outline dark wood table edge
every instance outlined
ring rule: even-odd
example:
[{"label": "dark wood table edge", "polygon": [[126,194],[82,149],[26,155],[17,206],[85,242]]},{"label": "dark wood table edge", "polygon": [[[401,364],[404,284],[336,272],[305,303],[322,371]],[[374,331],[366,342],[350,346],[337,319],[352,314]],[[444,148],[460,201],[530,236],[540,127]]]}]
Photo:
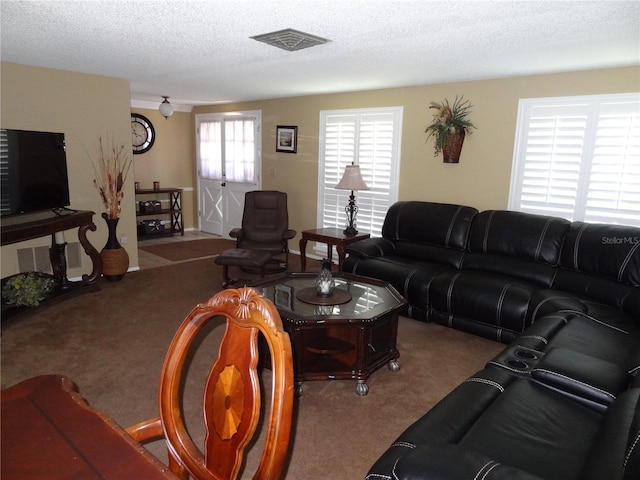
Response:
[{"label": "dark wood table edge", "polygon": [[[90,406],[84,398],[80,394],[75,384],[70,378],[63,375],[54,374],[32,377],[0,391],[0,404],[4,404],[19,400],[22,398],[27,398],[42,388],[46,388],[46,384],[58,383],[61,391],[69,395],[70,400],[77,406],[86,410],[97,417],[118,436],[118,437],[135,450],[138,455],[158,471],[158,476],[172,480],[177,480],[177,477],[166,466],[139,443],[134,440],[129,434],[105,413]],[[2,438],[6,432],[2,431]]]}]

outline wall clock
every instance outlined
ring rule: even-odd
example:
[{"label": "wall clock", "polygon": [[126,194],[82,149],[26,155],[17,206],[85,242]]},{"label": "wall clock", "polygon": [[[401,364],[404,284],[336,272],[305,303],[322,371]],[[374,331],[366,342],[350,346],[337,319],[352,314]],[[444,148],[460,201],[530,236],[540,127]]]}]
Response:
[{"label": "wall clock", "polygon": [[145,116],[135,113],[131,113],[131,120],[132,142],[132,149],[134,154],[141,154],[147,152],[152,147],[155,140],[155,131],[151,122]]}]

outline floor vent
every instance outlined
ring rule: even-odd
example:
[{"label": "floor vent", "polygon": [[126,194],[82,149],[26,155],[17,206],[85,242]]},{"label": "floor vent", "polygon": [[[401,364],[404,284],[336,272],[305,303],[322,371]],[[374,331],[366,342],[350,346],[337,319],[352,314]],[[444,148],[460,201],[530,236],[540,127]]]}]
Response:
[{"label": "floor vent", "polygon": [[79,242],[75,242],[67,244],[66,250],[67,268],[69,269],[82,268],[81,251]]},{"label": "floor vent", "polygon": [[[17,256],[19,272],[24,272],[37,271],[45,273],[52,273],[51,262],[49,252],[49,246],[40,246],[36,247],[17,249]],[[82,267],[79,242],[76,242],[67,244],[66,251],[67,269],[80,268]]]}]

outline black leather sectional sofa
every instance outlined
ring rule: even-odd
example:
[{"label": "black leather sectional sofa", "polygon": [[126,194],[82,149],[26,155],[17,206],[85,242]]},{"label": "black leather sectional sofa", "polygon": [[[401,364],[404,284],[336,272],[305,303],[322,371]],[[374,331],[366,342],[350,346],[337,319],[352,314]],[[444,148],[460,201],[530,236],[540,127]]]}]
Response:
[{"label": "black leather sectional sofa", "polygon": [[562,219],[507,211],[478,211],[470,207],[426,202],[399,202],[391,207],[385,220],[382,237],[351,244],[342,270],[390,281],[409,300],[408,315],[505,342],[505,350],[402,433],[370,470],[367,480],[398,479],[640,479],[640,228],[566,221]]}]

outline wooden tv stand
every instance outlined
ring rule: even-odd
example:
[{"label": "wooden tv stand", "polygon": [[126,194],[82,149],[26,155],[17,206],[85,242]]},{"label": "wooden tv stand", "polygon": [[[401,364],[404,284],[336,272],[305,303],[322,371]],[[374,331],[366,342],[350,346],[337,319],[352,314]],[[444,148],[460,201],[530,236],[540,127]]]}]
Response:
[{"label": "wooden tv stand", "polygon": [[88,230],[95,231],[96,227],[92,219],[95,212],[89,211],[64,210],[45,211],[7,217],[0,220],[0,238],[2,246],[16,243],[45,236],[51,234],[52,241],[50,253],[54,277],[58,286],[64,290],[72,287],[66,276],[66,259],[64,249],[65,243],[58,245],[55,238],[57,233],[78,227],[78,238],[86,254],[92,259],[92,271],[90,275],[82,274],[82,283],[94,283],[100,276],[102,272],[102,260],[99,253],[88,240],[86,235]]}]

